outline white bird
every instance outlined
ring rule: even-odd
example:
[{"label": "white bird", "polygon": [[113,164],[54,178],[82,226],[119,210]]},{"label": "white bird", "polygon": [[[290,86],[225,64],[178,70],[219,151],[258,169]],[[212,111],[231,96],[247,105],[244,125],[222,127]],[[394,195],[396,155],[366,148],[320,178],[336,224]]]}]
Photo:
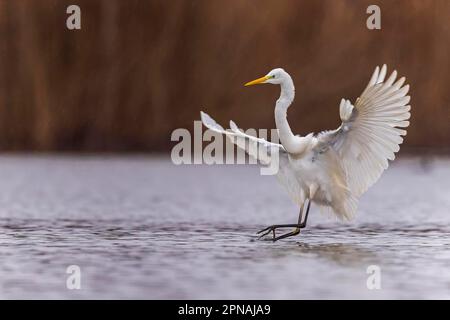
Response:
[{"label": "white bird", "polygon": [[[292,79],[288,73],[281,68],[273,69],[265,76],[245,84],[245,86],[266,83],[281,85],[281,93],[275,107],[275,122],[281,144],[272,143],[244,133],[230,120],[230,130],[225,130],[205,113],[201,111],[201,117],[204,125],[211,130],[225,134],[238,146],[265,165],[279,160],[277,177],[280,183],[286,188],[291,199],[300,206],[298,222],[294,224],[273,225],[259,231],[262,237],[272,232],[273,241],[299,234],[306,225],[311,202],[323,207],[329,207],[339,219],[350,219],[356,214],[358,198],[372,185],[378,180],[381,174],[388,166],[388,160],[393,160],[406,132],[405,128],[409,126],[410,110],[408,91],[410,85],[404,85],[405,77],[398,79],[396,70],[385,80],[387,68],[384,64],[381,69],[377,66],[367,86],[354,105],[349,100],[341,99],[339,112],[342,123],[336,130],[324,131],[316,135],[312,133],[305,136],[294,135],[287,120],[287,111],[294,99],[295,91]],[[283,227],[294,227],[293,231],[277,236],[275,230]],[[306,200],[308,200],[305,218],[301,221]],[[262,148],[267,152],[258,152]]]}]

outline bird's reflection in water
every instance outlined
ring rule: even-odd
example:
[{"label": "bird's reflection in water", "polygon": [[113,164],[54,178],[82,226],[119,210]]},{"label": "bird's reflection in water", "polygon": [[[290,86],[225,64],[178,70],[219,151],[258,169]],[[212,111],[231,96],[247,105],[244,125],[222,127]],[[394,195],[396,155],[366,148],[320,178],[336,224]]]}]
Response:
[{"label": "bird's reflection in water", "polygon": [[317,258],[327,259],[342,266],[354,266],[367,265],[377,260],[378,260],[378,255],[372,250],[356,244],[337,243],[317,244],[310,244],[302,242],[301,241],[295,249],[303,254],[313,255]]}]

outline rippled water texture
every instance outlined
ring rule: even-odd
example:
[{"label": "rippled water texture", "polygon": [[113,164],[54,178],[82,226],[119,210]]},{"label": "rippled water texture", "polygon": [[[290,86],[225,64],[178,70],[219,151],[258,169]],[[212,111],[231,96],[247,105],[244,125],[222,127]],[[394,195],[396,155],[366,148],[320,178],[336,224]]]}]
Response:
[{"label": "rippled water texture", "polygon": [[[0,159],[0,298],[242,298],[280,298],[297,299],[320,298],[450,298],[450,162],[449,158],[419,159],[398,159],[361,200],[357,218],[349,223],[342,223],[323,216],[313,205],[308,226],[300,236],[275,243],[256,240],[255,231],[268,224],[296,222],[297,210],[273,177],[261,176],[256,166],[174,166],[166,158],[31,157],[5,156]],[[81,269],[81,290],[67,290],[66,285],[66,267],[77,264]],[[381,290],[369,290],[366,286],[368,265],[378,265],[381,271]]]}]

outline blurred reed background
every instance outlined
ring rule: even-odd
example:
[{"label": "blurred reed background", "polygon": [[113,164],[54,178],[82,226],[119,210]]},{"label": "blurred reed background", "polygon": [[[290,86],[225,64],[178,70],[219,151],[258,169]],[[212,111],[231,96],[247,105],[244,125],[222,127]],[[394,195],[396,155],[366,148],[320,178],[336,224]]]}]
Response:
[{"label": "blurred reed background", "polygon": [[[170,135],[173,129],[181,127],[192,129],[194,120],[199,120],[199,110],[205,110],[224,124],[231,118],[244,128],[274,128],[273,107],[279,89],[274,86],[244,88],[241,84],[264,74],[274,67],[282,67],[292,74],[297,87],[297,98],[288,116],[295,131],[301,134],[338,127],[338,104],[342,97],[355,99],[365,86],[375,66],[384,62],[407,77],[411,87],[412,119],[405,145],[410,150],[450,150],[450,0],[414,0],[376,1],[382,11],[382,30],[372,31],[366,28],[366,8],[374,1],[310,0],[301,1],[245,0],[208,1],[204,0],[127,0],[0,0],[0,150],[5,151],[85,151],[90,152],[115,151],[167,151],[171,148]],[[66,7],[71,4],[80,5],[82,13],[82,30],[72,32],[66,28]]]}]

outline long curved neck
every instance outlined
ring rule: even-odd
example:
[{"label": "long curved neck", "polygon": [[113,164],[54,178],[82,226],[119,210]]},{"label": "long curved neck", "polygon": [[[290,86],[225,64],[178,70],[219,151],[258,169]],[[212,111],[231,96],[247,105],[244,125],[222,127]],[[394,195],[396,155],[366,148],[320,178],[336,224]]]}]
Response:
[{"label": "long curved neck", "polygon": [[276,126],[278,130],[280,141],[287,151],[291,153],[295,153],[299,151],[295,135],[293,134],[289,124],[287,120],[287,110],[291,104],[294,99],[295,95],[295,88],[292,80],[289,76],[286,80],[281,83],[281,91],[280,96],[276,103],[275,112],[275,120]]}]

